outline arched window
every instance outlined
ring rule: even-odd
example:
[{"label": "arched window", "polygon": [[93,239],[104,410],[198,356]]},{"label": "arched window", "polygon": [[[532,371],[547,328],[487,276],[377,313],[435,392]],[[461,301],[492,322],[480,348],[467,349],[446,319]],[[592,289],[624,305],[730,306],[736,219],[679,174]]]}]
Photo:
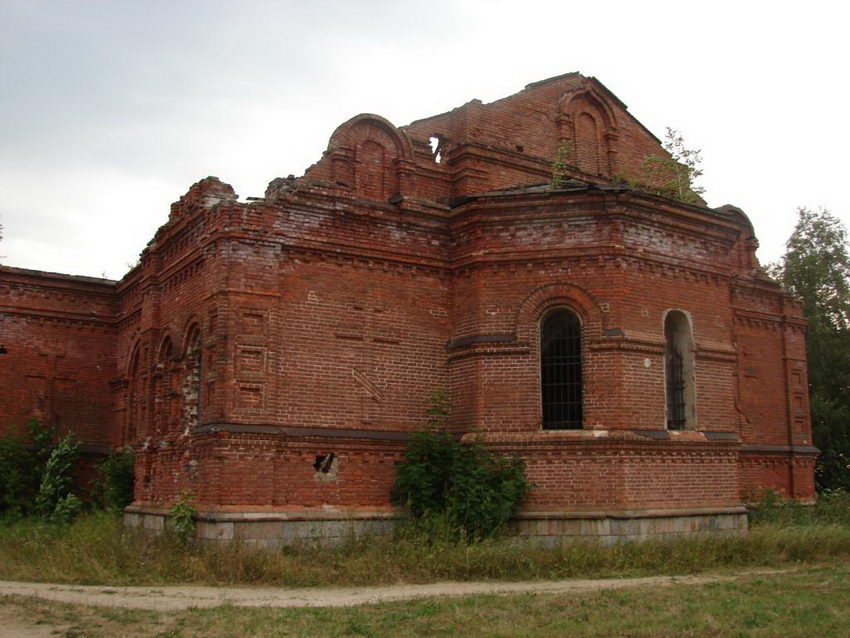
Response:
[{"label": "arched window", "polygon": [[673,430],[691,429],[695,427],[695,397],[693,348],[690,322],[684,311],[670,310],[665,317],[665,334],[666,424],[668,429]]},{"label": "arched window", "polygon": [[200,329],[196,324],[189,331],[186,343],[186,351],[184,363],[185,376],[182,390],[184,402],[183,407],[184,433],[189,433],[191,429],[200,423],[202,357],[202,342]]},{"label": "arched window", "polygon": [[143,400],[141,395],[140,364],[140,349],[138,345],[134,348],[128,370],[127,398],[126,413],[126,422],[125,445],[132,443],[141,429],[141,407]]},{"label": "arched window", "polygon": [[543,429],[578,429],[582,427],[581,323],[576,314],[566,309],[557,309],[547,314],[541,325],[540,352],[541,378],[542,420]]},{"label": "arched window", "polygon": [[173,346],[170,338],[166,337],[161,344],[157,358],[156,370],[154,376],[153,394],[154,400],[154,421],[156,432],[166,431],[169,421],[169,404],[171,393],[171,369],[173,357]]}]

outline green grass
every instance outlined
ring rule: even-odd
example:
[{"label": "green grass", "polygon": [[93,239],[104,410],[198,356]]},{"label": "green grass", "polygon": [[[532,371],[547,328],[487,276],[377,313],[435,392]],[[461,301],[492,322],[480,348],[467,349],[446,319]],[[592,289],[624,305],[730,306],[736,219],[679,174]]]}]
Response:
[{"label": "green grass", "polygon": [[91,584],[258,584],[283,586],[366,585],[403,582],[420,583],[447,580],[533,580],[588,576],[594,577],[692,573],[728,568],[823,563],[850,558],[850,498],[841,494],[812,508],[769,504],[756,513],[748,537],[685,538],[604,547],[594,543],[578,543],[553,550],[498,539],[479,543],[429,542],[417,534],[403,534],[394,539],[353,540],[337,548],[307,547],[277,551],[258,550],[237,544],[216,547],[182,544],[171,537],[148,537],[135,530],[125,529],[118,518],[105,514],[89,514],[68,527],[24,520],[0,525],[0,575],[1,579]]},{"label": "green grass", "polygon": [[816,636],[825,638],[847,636],[850,625],[850,564],[773,575],[745,577],[735,581],[702,585],[673,585],[665,587],[642,587],[564,595],[527,594],[504,596],[483,595],[458,598],[430,599],[344,608],[288,609],[222,607],[163,613],[86,607],[12,597],[0,600],[0,618],[22,619],[34,626],[38,624],[68,638],[127,636],[153,636],[177,638],[249,636],[261,638],[277,636],[449,636],[480,637],[548,636],[718,637]]}]

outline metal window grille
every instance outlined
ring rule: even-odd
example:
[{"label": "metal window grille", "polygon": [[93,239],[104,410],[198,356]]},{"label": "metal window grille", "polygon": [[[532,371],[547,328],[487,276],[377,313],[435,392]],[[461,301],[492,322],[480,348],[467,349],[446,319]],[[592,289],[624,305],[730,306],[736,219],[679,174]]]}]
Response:
[{"label": "metal window grille", "polygon": [[582,427],[582,382],[581,359],[581,327],[578,317],[570,311],[559,310],[548,316],[541,327],[541,380],[543,425],[543,429],[578,429]]},{"label": "metal window grille", "polygon": [[685,387],[683,356],[679,349],[670,337],[668,337],[665,359],[666,369],[667,415],[667,428],[673,430],[681,430],[685,428],[686,422]]}]

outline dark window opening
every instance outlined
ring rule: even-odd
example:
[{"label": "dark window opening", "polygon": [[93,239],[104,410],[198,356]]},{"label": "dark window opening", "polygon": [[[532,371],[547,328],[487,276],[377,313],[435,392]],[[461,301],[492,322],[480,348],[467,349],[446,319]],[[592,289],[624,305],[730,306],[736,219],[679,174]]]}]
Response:
[{"label": "dark window opening", "polygon": [[686,420],[685,388],[683,356],[678,347],[668,336],[668,342],[665,359],[667,383],[666,387],[667,397],[667,428],[673,430],[681,430],[685,428]]},{"label": "dark window opening", "polygon": [[581,333],[581,325],[577,315],[567,310],[558,310],[548,315],[542,324],[540,349],[541,365],[542,419],[544,429],[580,429],[583,423],[582,406]]},{"label": "dark window opening", "polygon": [[666,427],[671,430],[694,429],[696,424],[693,346],[690,322],[684,311],[672,310],[667,313],[664,326],[665,338],[664,362],[666,406]]},{"label": "dark window opening", "polygon": [[316,455],[313,466],[316,471],[327,474],[331,470],[335,457],[335,453],[330,453],[326,455]]}]

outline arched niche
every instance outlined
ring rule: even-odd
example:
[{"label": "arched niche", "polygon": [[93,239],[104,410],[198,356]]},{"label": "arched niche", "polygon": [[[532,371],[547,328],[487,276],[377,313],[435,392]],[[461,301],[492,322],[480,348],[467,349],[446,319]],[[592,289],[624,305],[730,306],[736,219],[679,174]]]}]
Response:
[{"label": "arched niche", "polygon": [[594,175],[609,177],[617,173],[616,150],[618,136],[616,119],[613,109],[592,87],[564,94],[559,101],[558,136],[562,144],[567,143],[567,159],[584,172]]},{"label": "arched niche", "polygon": [[200,325],[192,322],[187,329],[184,341],[182,382],[180,390],[182,397],[182,411],[183,430],[187,435],[192,428],[200,424],[203,353],[202,352],[202,335]]},{"label": "arched niche", "polygon": [[341,125],[331,137],[328,148],[331,164],[332,179],[351,187],[355,197],[376,201],[385,201],[393,195],[408,189],[404,164],[412,159],[412,148],[408,137],[380,115],[362,114]]},{"label": "arched niche", "polygon": [[177,372],[175,364],[175,349],[174,342],[170,335],[166,334],[161,340],[157,353],[154,376],[153,394],[154,400],[154,426],[157,432],[168,431],[171,425],[175,423],[178,419],[179,408],[177,404]]},{"label": "arched niche", "polygon": [[125,443],[132,443],[144,430],[143,425],[145,397],[143,376],[142,351],[140,342],[136,342],[130,352],[126,376],[127,380],[125,400]]}]

